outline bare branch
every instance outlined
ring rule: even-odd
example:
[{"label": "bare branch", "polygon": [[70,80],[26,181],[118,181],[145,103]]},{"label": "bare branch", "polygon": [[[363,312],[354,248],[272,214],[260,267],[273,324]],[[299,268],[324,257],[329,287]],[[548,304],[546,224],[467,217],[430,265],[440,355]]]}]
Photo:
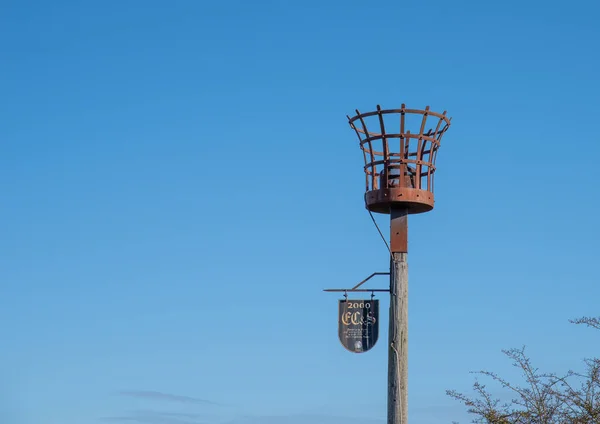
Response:
[{"label": "bare branch", "polygon": [[[600,358],[585,359],[583,372],[569,371],[561,376],[554,373],[545,373],[534,367],[530,359],[525,353],[525,348],[505,350],[502,352],[512,360],[514,366],[522,372],[523,384],[517,384],[509,381],[491,371],[483,371],[473,372],[515,393],[516,397],[507,403],[503,403],[489,392],[484,385],[476,380],[472,387],[475,393],[473,397],[452,390],[446,391],[449,396],[464,404],[475,418],[472,422],[482,424],[600,424]],[[588,326],[600,330],[600,318],[583,317],[571,322]]]},{"label": "bare branch", "polygon": [[578,324],[583,324],[596,329],[600,329],[600,317],[583,317],[573,320],[569,320],[569,322],[575,324],[580,325]]}]

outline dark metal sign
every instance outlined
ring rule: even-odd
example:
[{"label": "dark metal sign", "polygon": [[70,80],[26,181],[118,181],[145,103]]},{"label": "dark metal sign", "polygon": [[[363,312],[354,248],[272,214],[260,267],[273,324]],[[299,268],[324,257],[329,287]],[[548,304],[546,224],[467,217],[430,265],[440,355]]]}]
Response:
[{"label": "dark metal sign", "polygon": [[345,348],[350,351],[356,353],[362,353],[371,349],[376,343],[378,339],[379,321],[379,300],[374,299],[364,300],[345,299],[339,301],[338,328],[338,333],[340,341]]}]

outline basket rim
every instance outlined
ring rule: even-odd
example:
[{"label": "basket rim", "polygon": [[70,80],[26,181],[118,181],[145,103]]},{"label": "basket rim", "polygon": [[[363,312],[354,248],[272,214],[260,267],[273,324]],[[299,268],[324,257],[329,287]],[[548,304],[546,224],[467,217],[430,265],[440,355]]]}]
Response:
[{"label": "basket rim", "polygon": [[363,118],[379,115],[398,114],[402,115],[406,114],[429,115],[436,117],[446,122],[447,125],[450,126],[452,118],[447,116],[447,111],[443,111],[442,113],[431,111],[429,105],[424,109],[412,109],[406,108],[405,104],[402,104],[401,108],[397,109],[381,109],[380,105],[377,105],[377,110],[362,113],[357,109],[355,109],[356,115],[351,118],[348,114],[347,117],[350,123],[352,123]]}]

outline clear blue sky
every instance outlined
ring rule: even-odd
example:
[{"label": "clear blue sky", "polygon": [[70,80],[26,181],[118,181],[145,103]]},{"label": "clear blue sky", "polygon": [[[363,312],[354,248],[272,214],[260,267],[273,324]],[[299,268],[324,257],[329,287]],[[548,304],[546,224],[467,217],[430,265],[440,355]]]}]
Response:
[{"label": "clear blue sky", "polygon": [[[438,158],[435,211],[410,219],[410,424],[467,423],[462,408],[444,395],[446,389],[468,390],[473,380],[468,371],[487,368],[514,375],[499,350],[526,344],[537,365],[555,371],[577,367],[581,358],[597,353],[600,345],[593,333],[567,323],[573,317],[598,314],[598,154],[600,5],[594,1],[547,2],[537,1],[256,1],[5,1],[0,2],[0,335],[0,422],[10,424],[88,424],[134,422],[161,424],[383,424],[385,420],[387,318],[377,347],[361,356],[347,353],[337,341],[337,295],[320,292],[325,287],[348,286],[389,265],[386,250],[363,207],[362,155],[345,116],[357,109],[430,106],[454,117]],[[386,286],[384,277],[371,286]]]}]

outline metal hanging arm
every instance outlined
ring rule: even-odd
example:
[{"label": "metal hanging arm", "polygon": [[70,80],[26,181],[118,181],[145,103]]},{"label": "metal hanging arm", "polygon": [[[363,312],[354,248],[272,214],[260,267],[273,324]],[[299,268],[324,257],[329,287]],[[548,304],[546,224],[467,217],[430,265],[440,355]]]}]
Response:
[{"label": "metal hanging arm", "polygon": [[377,272],[373,273],[365,279],[363,280],[351,289],[353,290],[357,289],[362,285],[373,277],[377,275],[390,275],[390,273],[388,272]]},{"label": "metal hanging arm", "polygon": [[325,289],[322,291],[329,292],[389,292],[389,289],[360,289],[358,288],[375,276],[380,275],[390,275],[390,272],[374,272],[369,276],[350,289]]}]

